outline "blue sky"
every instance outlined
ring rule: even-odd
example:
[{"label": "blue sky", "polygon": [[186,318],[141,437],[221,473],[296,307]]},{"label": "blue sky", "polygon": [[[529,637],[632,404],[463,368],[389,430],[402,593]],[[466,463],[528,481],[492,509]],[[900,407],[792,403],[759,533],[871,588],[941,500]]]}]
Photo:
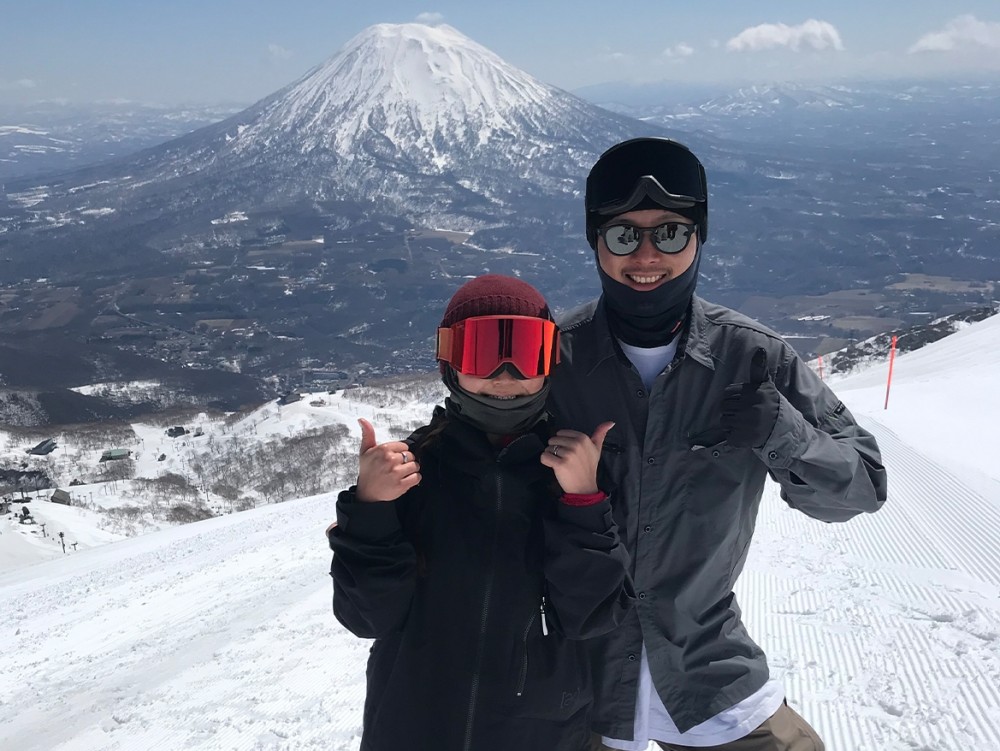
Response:
[{"label": "blue sky", "polygon": [[427,20],[447,23],[544,82],[570,90],[608,81],[638,82],[753,83],[795,79],[821,81],[833,78],[942,76],[972,73],[1000,77],[1000,4],[995,0],[957,0],[947,3],[913,0],[768,1],[704,0],[700,3],[636,0],[627,3],[505,0],[491,3],[453,2],[362,2],[347,0],[172,0],[150,4],[133,0],[0,0],[0,104],[58,98],[80,101],[123,99],[169,104],[185,102],[252,102],[283,86],[334,54],[345,42],[371,24]]}]

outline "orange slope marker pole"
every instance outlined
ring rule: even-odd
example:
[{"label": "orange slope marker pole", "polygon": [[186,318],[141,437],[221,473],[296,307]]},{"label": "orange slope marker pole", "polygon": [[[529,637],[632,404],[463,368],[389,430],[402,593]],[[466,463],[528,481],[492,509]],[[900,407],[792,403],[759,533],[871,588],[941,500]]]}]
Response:
[{"label": "orange slope marker pole", "polygon": [[823,380],[823,362],[822,355],[818,355],[818,373],[821,380]]},{"label": "orange slope marker pole", "polygon": [[897,337],[895,334],[892,338],[889,362],[889,367],[884,410],[887,410],[893,370],[894,358],[896,350],[897,341]]}]

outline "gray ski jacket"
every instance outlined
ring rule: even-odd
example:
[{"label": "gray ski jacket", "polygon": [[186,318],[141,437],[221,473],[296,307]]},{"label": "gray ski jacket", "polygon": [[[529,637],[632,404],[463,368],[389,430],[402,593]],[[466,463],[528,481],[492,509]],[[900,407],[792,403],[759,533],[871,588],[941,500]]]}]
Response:
[{"label": "gray ski jacket", "polygon": [[[765,655],[745,630],[733,590],[747,555],[767,474],[780,484],[782,498],[792,507],[824,522],[840,522],[880,508],[886,497],[886,475],[874,436],[858,426],[850,412],[779,335],[741,314],[695,297],[688,323],[672,363],[657,377],[650,394],[610,332],[602,299],[577,308],[561,318],[561,363],[554,371],[549,403],[557,426],[589,433],[607,419],[616,423],[604,444],[598,484],[612,495],[615,519],[631,557],[631,572],[639,600],[622,627],[595,642],[595,730],[609,737],[632,739],[641,647],[645,644],[654,685],[680,731],[686,731],[755,693],[769,677]],[[719,424],[724,387],[747,380],[751,355],[757,347],[766,348],[770,373],[782,397],[776,426],[762,448],[729,447]]]}]

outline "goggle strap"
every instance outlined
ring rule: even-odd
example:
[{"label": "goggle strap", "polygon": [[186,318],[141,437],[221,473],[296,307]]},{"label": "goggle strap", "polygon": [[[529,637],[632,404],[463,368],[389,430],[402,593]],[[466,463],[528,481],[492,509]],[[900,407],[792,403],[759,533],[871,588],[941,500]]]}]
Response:
[{"label": "goggle strap", "polygon": [[437,329],[437,340],[436,359],[450,361],[453,354],[453,337],[454,333],[452,327],[442,328]]}]

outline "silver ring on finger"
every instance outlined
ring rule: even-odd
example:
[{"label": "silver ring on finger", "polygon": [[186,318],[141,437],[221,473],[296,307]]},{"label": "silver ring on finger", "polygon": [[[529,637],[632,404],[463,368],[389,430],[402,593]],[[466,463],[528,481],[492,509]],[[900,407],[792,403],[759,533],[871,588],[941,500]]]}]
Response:
[{"label": "silver ring on finger", "polygon": [[402,453],[401,451],[403,464],[405,464],[409,462],[409,457],[408,452],[404,451]]},{"label": "silver ring on finger", "polygon": [[559,455],[558,451],[559,451],[559,445],[555,445],[551,448],[551,452],[554,456],[558,457]]}]

